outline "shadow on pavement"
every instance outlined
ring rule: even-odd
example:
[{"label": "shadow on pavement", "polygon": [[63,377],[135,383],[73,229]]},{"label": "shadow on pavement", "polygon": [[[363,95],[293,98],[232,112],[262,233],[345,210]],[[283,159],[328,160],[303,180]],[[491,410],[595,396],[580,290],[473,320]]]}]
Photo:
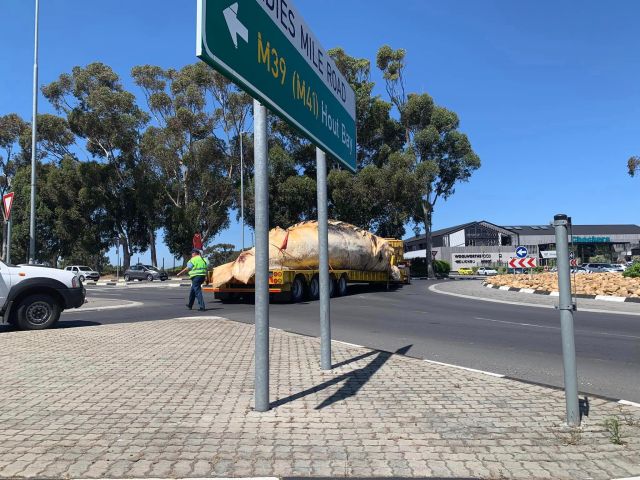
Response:
[{"label": "shadow on pavement", "polygon": [[[355,395],[370,379],[389,359],[392,355],[396,354],[405,355],[413,345],[408,345],[393,352],[378,352],[375,358],[367,365],[359,369],[341,375],[311,388],[284,398],[275,401],[271,403],[271,407],[274,408],[304,397],[310,394],[316,393],[343,381],[346,381],[339,390],[316,406],[315,409],[318,410]],[[377,352],[369,352],[366,354],[360,355],[352,359],[342,363],[343,364],[350,363],[374,354]]]},{"label": "shadow on pavement", "polygon": [[[97,322],[81,320],[60,320],[52,329],[62,329],[83,327],[98,326],[103,324]],[[0,333],[18,332],[20,330],[16,328],[11,325],[0,325]],[[46,329],[42,331],[50,330],[51,329]]]},{"label": "shadow on pavement", "polygon": [[72,328],[84,327],[97,326],[102,325],[101,323],[92,321],[80,320],[61,320],[55,328],[61,329]]}]

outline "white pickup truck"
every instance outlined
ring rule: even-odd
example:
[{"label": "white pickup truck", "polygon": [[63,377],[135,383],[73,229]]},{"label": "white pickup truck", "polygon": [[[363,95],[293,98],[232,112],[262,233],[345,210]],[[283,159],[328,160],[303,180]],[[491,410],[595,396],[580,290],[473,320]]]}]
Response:
[{"label": "white pickup truck", "polygon": [[57,322],[63,309],[77,308],[84,304],[86,293],[82,283],[74,273],[58,269],[28,265],[13,266],[0,262],[0,314],[3,323],[8,323],[24,330],[38,330],[50,327]]}]

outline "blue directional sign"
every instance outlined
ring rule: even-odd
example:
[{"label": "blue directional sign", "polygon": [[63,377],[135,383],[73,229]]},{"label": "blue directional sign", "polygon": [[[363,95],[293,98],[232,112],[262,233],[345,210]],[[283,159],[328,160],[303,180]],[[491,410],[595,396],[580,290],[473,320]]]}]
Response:
[{"label": "blue directional sign", "polygon": [[517,258],[526,258],[528,254],[528,251],[526,247],[522,246],[518,246],[516,249],[516,254]]}]

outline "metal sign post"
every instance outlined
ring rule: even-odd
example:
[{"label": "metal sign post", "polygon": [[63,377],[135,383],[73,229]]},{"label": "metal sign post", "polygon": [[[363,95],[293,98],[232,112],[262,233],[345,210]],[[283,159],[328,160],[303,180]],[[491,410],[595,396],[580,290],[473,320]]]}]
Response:
[{"label": "metal sign post", "polygon": [[7,223],[7,230],[6,249],[5,262],[10,265],[11,263],[11,237],[12,221],[10,217]]},{"label": "metal sign post", "polygon": [[318,219],[319,261],[320,303],[321,370],[329,370],[332,368],[331,356],[331,336],[330,313],[330,285],[328,243],[328,209],[327,186],[327,169],[326,154],[320,148],[316,148],[317,172],[317,197]]},{"label": "metal sign post", "polygon": [[255,406],[255,411],[262,412],[269,410],[269,264],[269,217],[268,168],[267,121],[266,108],[254,99],[254,157],[255,171],[254,175],[255,183]]},{"label": "metal sign post", "polygon": [[568,228],[571,220],[565,214],[559,214],[554,216],[554,223],[557,255],[560,316],[565,390],[567,419],[567,425],[572,426],[580,426],[580,418],[578,394],[578,387],[575,346],[573,314],[574,306],[572,302],[569,260],[568,235]]}]

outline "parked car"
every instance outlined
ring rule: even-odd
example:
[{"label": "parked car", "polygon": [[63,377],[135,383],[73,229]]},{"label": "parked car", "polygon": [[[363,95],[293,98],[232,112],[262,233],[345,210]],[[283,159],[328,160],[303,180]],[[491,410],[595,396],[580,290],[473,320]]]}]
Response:
[{"label": "parked car", "polygon": [[623,265],[615,264],[610,264],[608,267],[607,271],[610,272],[614,272],[623,273],[626,269],[626,267],[621,266]]},{"label": "parked car", "polygon": [[614,272],[623,272],[624,270],[618,267],[614,267],[613,265],[606,263],[587,263],[582,266],[591,273]]},{"label": "parked car", "polygon": [[70,271],[76,274],[80,281],[83,282],[86,280],[98,281],[100,278],[100,273],[87,266],[79,266],[76,265],[72,266],[68,266],[64,269],[67,271]]},{"label": "parked car", "polygon": [[583,267],[579,266],[577,267],[572,267],[571,269],[571,273],[574,274],[586,274],[590,273],[588,270]]},{"label": "parked car", "polygon": [[477,270],[477,274],[479,275],[483,275],[487,276],[492,275],[496,275],[498,274],[497,270],[491,268],[483,267],[482,267]]},{"label": "parked car", "polygon": [[458,269],[458,274],[461,275],[472,275],[473,273],[473,272],[472,268],[466,267],[462,267]]},{"label": "parked car", "polygon": [[628,268],[626,264],[621,264],[617,263],[619,264],[612,264],[613,267],[619,269],[618,271],[620,271],[624,272]]},{"label": "parked car", "polygon": [[150,281],[157,280],[164,281],[168,279],[168,275],[164,270],[148,265],[137,264],[132,266],[124,272],[124,281],[140,280],[139,281],[145,280]]}]

